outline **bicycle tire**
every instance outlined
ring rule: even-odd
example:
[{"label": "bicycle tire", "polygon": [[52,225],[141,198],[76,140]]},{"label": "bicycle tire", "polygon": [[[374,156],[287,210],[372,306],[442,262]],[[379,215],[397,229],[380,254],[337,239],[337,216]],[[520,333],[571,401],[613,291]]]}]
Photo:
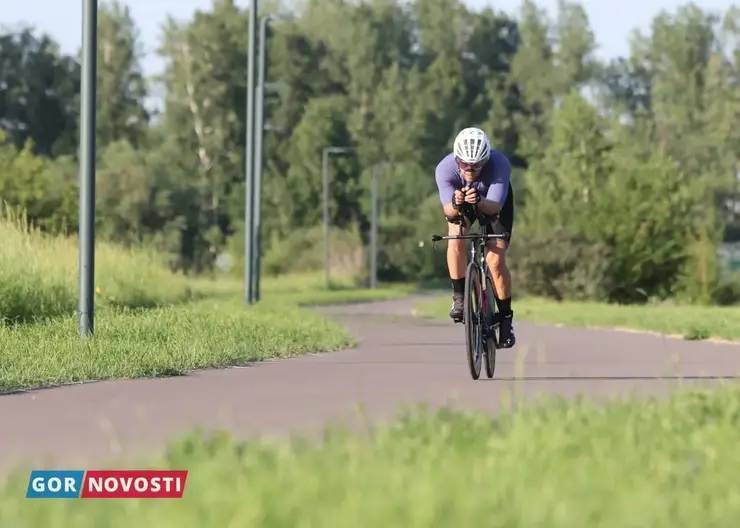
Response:
[{"label": "bicycle tire", "polygon": [[465,329],[467,356],[470,375],[475,380],[479,380],[482,364],[482,342],[480,314],[479,306],[481,298],[480,277],[480,271],[475,262],[469,262],[466,273],[464,296],[464,304],[463,317]]},{"label": "bicycle tire", "polygon": [[489,272],[486,275],[486,307],[485,320],[489,330],[489,334],[486,338],[483,344],[485,350],[486,374],[489,379],[493,378],[495,373],[497,346],[494,332],[495,332],[492,324],[495,319],[496,313],[495,291]]}]

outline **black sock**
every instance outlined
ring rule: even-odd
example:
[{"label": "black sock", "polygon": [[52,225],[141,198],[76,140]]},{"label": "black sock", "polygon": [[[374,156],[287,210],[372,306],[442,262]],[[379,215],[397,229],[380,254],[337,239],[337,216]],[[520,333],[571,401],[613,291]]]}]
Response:
[{"label": "black sock", "polygon": [[496,302],[498,307],[499,312],[503,315],[507,315],[511,313],[511,297],[504,299],[500,299],[496,298]]},{"label": "black sock", "polygon": [[452,284],[453,288],[453,293],[457,294],[464,295],[465,279],[466,278],[461,278],[459,279],[451,279]]}]

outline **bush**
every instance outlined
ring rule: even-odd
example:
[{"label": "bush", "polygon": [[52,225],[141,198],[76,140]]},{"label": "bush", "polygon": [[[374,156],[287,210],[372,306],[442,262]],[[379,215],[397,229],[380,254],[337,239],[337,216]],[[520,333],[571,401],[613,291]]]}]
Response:
[{"label": "bush", "polygon": [[565,230],[557,228],[546,235],[530,235],[526,233],[518,233],[512,242],[509,260],[511,269],[514,274],[517,293],[563,300],[605,300],[611,288],[609,265],[611,253],[608,247],[590,242],[583,237],[568,234]]},{"label": "bush", "polygon": [[419,208],[410,210],[407,215],[381,219],[379,230],[379,243],[378,272],[381,279],[390,281],[403,280],[422,281],[447,276],[446,253],[446,242],[439,242],[434,249],[430,238],[434,234],[447,235],[447,223],[441,210],[438,198],[435,194],[426,199]]},{"label": "bush", "polygon": [[57,167],[40,156],[33,155],[34,143],[29,138],[22,149],[18,149],[9,141],[7,132],[0,128],[0,196],[3,201],[23,209],[25,215],[38,226],[48,230],[59,229],[64,225],[70,210],[70,198],[77,199],[75,186],[61,178]]},{"label": "bush", "polygon": [[[266,275],[276,276],[291,273],[323,270],[324,264],[324,252],[323,229],[322,225],[306,229],[298,229],[294,231],[286,238],[273,238],[262,260],[262,272]],[[367,274],[367,260],[361,237],[358,230],[354,228],[347,230],[332,228],[329,235],[330,274],[337,276],[353,276],[360,282]]]},{"label": "bush", "polygon": [[734,305],[740,303],[740,275],[739,271],[722,278],[720,282],[713,291],[712,298],[713,304],[724,306]]}]

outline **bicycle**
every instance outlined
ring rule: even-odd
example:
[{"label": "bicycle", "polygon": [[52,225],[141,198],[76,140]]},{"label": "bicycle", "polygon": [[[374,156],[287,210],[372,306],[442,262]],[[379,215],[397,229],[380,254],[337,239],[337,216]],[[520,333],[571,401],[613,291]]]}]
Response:
[{"label": "bicycle", "polygon": [[[460,225],[460,234],[455,236],[446,236],[432,235],[432,242],[444,240],[471,240],[470,257],[465,276],[463,320],[465,327],[467,355],[470,374],[473,380],[479,380],[483,356],[485,356],[487,378],[493,378],[495,371],[496,352],[499,347],[499,337],[496,332],[499,328],[500,320],[497,316],[497,309],[491,275],[485,257],[485,244],[487,240],[505,238],[504,234],[487,234],[481,224],[486,225],[483,215],[477,215],[479,229],[479,233],[462,234],[463,221]],[[485,276],[485,289],[481,284],[481,276]]]}]

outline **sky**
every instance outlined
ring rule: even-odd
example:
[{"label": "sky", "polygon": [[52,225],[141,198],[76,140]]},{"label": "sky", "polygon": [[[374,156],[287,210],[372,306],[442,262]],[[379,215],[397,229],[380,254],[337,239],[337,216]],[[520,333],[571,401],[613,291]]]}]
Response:
[{"label": "sky", "polygon": [[[596,54],[604,59],[629,54],[628,40],[632,30],[636,28],[647,30],[652,18],[663,9],[672,11],[689,0],[580,0],[586,9],[599,46]],[[80,46],[81,30],[82,0],[2,0],[3,5],[0,11],[0,26],[14,26],[20,23],[30,24],[54,37],[66,53],[76,53]],[[168,15],[181,19],[189,19],[197,9],[208,10],[212,0],[123,0],[130,8],[140,30],[143,46],[148,55],[142,66],[147,74],[158,73],[163,63],[154,55],[161,33],[161,27]],[[476,9],[488,6],[513,14],[517,14],[522,0],[464,0],[466,4]],[[706,9],[724,11],[732,4],[733,0],[697,0],[697,4]],[[556,12],[557,0],[538,0],[537,4],[545,9],[553,16]],[[247,0],[236,0],[237,4],[244,7],[248,4]]]}]

